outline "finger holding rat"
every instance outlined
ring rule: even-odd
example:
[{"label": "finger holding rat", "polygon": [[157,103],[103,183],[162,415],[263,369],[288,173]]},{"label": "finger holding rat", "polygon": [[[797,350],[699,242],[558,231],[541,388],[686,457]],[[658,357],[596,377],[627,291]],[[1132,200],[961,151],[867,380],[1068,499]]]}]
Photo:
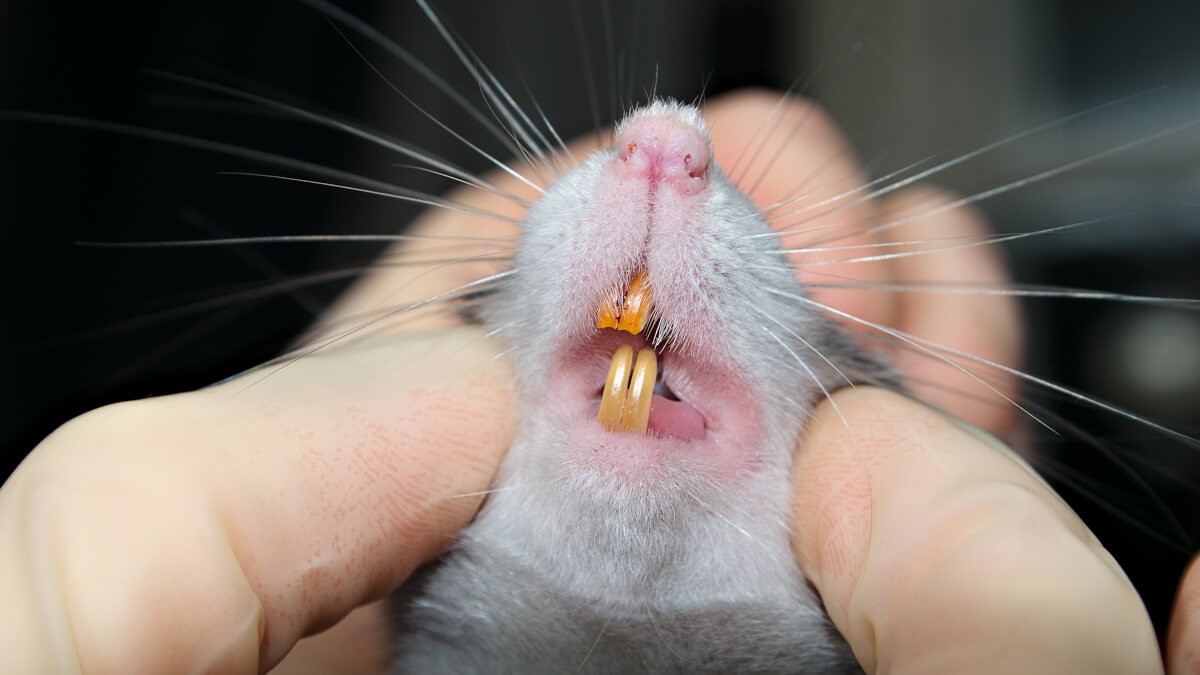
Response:
[{"label": "finger holding rat", "polygon": [[[271,667],[304,634],[327,627],[360,604],[387,594],[418,566],[439,554],[473,515],[513,432],[509,371],[479,330],[462,330],[375,338],[295,361],[268,374],[252,373],[201,391],[107,407],[66,424],[33,452],[0,491],[0,525],[8,542],[22,542],[0,552],[0,578],[7,598],[30,611],[6,613],[2,634],[14,641],[5,658],[21,672],[46,672],[47,659],[62,655],[65,663],[100,672],[170,672],[181,663],[210,664],[219,672],[253,672]],[[450,353],[461,366],[447,366]]]},{"label": "finger holding rat", "polygon": [[882,238],[869,230],[878,220],[877,205],[864,186],[865,176],[852,147],[833,120],[817,103],[801,98],[772,92],[748,90],[712,100],[703,110],[710,127],[717,162],[762,211],[765,219],[780,235],[781,246],[788,251],[785,261],[795,268],[812,298],[869,321],[887,323],[895,320],[896,301],[889,294],[867,289],[844,287],[859,282],[883,282],[893,279],[890,260],[864,265],[844,261],[880,252],[874,247]]},{"label": "finger holding rat", "polygon": [[819,590],[830,616],[868,672],[943,672],[1152,673],[1162,669],[1155,638],[1142,602],[1118,566],[1064,503],[1030,470],[983,435],[897,394],[861,387],[835,394],[836,409],[828,402],[819,406],[807,430],[793,470],[796,504],[794,545],[802,568]]},{"label": "finger holding rat", "polygon": [[[877,289],[878,285],[932,283],[962,289],[1004,286],[1009,280],[1000,252],[994,245],[978,245],[989,232],[980,213],[968,206],[951,207],[957,200],[948,193],[924,187],[910,187],[875,198],[864,184],[865,177],[848,142],[828,115],[812,102],[789,96],[750,91],[716,99],[705,108],[719,163],[743,175],[743,188],[753,187],[748,196],[767,212],[793,260],[814,299],[869,323],[879,324],[1001,364],[1016,365],[1021,355],[1021,322],[1015,299],[1005,295],[978,293],[918,293]],[[1000,433],[1016,418],[1014,407],[972,376],[982,371],[991,386],[1009,396],[1015,389],[1014,375],[987,370],[970,361],[959,363],[969,374],[920,349],[897,342],[897,362],[915,392],[928,401],[989,431]],[[758,148],[754,131],[766,125],[777,127],[771,136],[784,142]],[[834,316],[854,331],[880,335],[866,323]],[[910,255],[905,253],[941,248],[946,252]]]},{"label": "finger holding rat", "polygon": [[1180,584],[1170,622],[1166,644],[1166,659],[1167,671],[1172,675],[1200,675],[1200,556],[1192,560]]},{"label": "finger holding rat", "polygon": [[[887,241],[906,243],[901,256],[893,261],[894,283],[912,286],[893,294],[899,310],[895,329],[924,341],[919,346],[898,342],[894,351],[897,366],[910,392],[917,398],[994,434],[1005,434],[1019,418],[1020,411],[1012,403],[1020,394],[1016,375],[981,364],[985,361],[1019,369],[1023,350],[1022,316],[1015,296],[988,291],[1007,288],[1010,280],[1001,249],[987,241],[990,231],[981,214],[971,206],[958,205],[957,196],[934,188],[913,187],[885,197],[880,204],[879,223],[888,227],[879,234]],[[953,352],[971,355],[972,359],[958,357]]]}]

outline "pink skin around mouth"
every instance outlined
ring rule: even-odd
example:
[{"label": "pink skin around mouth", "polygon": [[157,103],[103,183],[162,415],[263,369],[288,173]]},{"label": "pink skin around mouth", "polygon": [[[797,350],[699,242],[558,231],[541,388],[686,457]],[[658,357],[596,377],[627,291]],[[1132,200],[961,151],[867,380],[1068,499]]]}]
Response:
[{"label": "pink skin around mouth", "polygon": [[[760,406],[752,386],[733,364],[722,357],[728,348],[713,339],[683,340],[689,351],[660,353],[659,365],[664,384],[679,398],[678,402],[656,394],[652,399],[647,434],[608,431],[596,418],[601,394],[614,351],[621,345],[629,345],[636,351],[646,346],[646,336],[578,325],[555,356],[541,408],[565,423],[567,456],[580,467],[634,479],[656,480],[681,468],[731,476],[762,459],[755,454],[763,432]],[[695,126],[670,115],[646,115],[626,121],[619,127],[617,149],[602,172],[597,190],[614,209],[607,214],[613,226],[595,234],[606,242],[594,252],[598,260],[612,247],[635,245],[634,239],[610,236],[605,232],[636,233],[644,227],[649,237],[640,244],[645,247],[680,245],[674,240],[693,227],[692,212],[706,203],[711,158],[706,137]],[[705,322],[691,306],[686,293],[679,293],[678,275],[667,274],[659,286],[652,263],[649,270],[661,318],[686,334]],[[576,277],[582,295],[610,285],[612,280],[589,279]],[[635,269],[621,269],[618,278],[629,279]],[[643,251],[643,266],[652,257]],[[581,270],[596,269],[591,265],[581,265]]]},{"label": "pink skin around mouth", "polygon": [[656,475],[660,469],[683,462],[702,463],[722,473],[733,473],[758,459],[753,453],[762,432],[747,385],[731,373],[714,372],[711,364],[703,366],[674,351],[659,355],[665,382],[682,399],[676,402],[655,394],[646,435],[607,431],[596,418],[603,384],[612,354],[623,343],[638,349],[646,345],[644,339],[607,328],[581,343],[561,352],[543,404],[565,421],[570,432],[570,450],[575,457],[595,468],[618,471],[625,475]]}]

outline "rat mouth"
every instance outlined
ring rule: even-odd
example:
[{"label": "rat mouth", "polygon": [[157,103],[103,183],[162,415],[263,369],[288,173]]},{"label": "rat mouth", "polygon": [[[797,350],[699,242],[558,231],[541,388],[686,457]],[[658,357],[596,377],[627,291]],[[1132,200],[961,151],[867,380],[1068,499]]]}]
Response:
[{"label": "rat mouth", "polygon": [[[704,437],[706,426],[703,414],[678,396],[668,384],[659,365],[660,351],[647,344],[641,346],[634,358],[634,344],[620,344],[613,353],[604,384],[600,392],[600,403],[596,418],[608,431],[638,434],[653,433],[685,440],[695,440]],[[605,332],[613,330],[624,331],[636,337],[657,317],[647,272],[644,267],[635,272],[624,292],[614,291],[603,299],[597,313],[597,327]]]}]

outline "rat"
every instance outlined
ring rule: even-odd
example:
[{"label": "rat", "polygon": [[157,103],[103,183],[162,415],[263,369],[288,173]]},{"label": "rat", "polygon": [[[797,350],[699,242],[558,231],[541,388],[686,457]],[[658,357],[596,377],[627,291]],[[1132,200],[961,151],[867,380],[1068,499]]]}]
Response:
[{"label": "rat", "polygon": [[891,383],[890,369],[843,328],[794,301],[804,291],[759,211],[715,164],[706,125],[696,107],[658,100],[629,113],[616,128],[615,146],[595,153],[558,177],[528,212],[512,271],[480,312],[485,324],[510,343],[524,423],[479,514],[443,561],[406,586],[399,611],[398,672],[862,672],[797,566],[790,544],[790,460],[808,410],[831,391],[855,382]]}]

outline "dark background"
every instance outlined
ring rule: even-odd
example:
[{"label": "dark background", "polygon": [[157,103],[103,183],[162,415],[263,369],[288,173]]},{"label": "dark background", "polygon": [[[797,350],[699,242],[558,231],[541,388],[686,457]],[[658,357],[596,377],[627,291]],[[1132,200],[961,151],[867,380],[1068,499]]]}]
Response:
[{"label": "dark background", "polygon": [[[706,1],[577,3],[544,2],[435,3],[448,20],[517,93],[524,80],[563,135],[576,135],[613,116],[613,99],[640,100],[657,75],[658,91],[688,100],[742,86],[788,87],[794,82],[833,111],[877,175],[937,152],[960,153],[1041,123],[1137,92],[1151,92],[1092,121],[1067,124],[938,177],[938,182],[970,195],[1200,116],[1194,78],[1200,67],[1194,29],[1200,22],[1200,3],[1009,2],[1003,3],[905,2],[898,3]],[[376,248],[351,244],[187,249],[82,248],[75,241],[167,240],[237,235],[397,232],[415,211],[393,203],[217,172],[262,169],[249,161],[96,130],[9,118],[0,117],[0,272],[3,276],[4,415],[0,416],[0,456],[5,474],[44,436],[70,417],[105,403],[203,386],[276,355],[340,287],[332,283],[272,293],[270,283],[296,274],[366,265]],[[486,168],[384,86],[318,13],[296,2],[55,3],[10,0],[0,5],[0,110],[54,113],[182,133],[286,154],[440,193],[447,183],[397,166],[406,161],[355,140],[148,74],[151,67],[314,103],[433,150],[478,171]],[[1000,232],[1035,230],[1102,216],[1121,216],[1071,235],[1033,238],[1009,249],[1018,280],[1137,293],[1199,298],[1200,209],[1198,133],[1183,133],[982,204]],[[1188,524],[1186,534],[1173,530],[1146,491],[1093,447],[1071,442],[1072,434],[1043,439],[1052,470],[1079,508],[1135,576],[1160,622],[1196,531],[1197,450],[1137,425],[1049,400],[1154,482],[1153,495]],[[1029,303],[1032,371],[1076,386],[1195,435],[1200,394],[1200,324],[1196,312],[1055,300]],[[343,4],[378,27],[476,102],[479,94],[427,22],[409,2]],[[370,48],[367,58],[448,125],[478,139],[478,128],[402,64]],[[600,103],[595,117],[589,109],[590,89]],[[584,53],[596,76],[588,87]]]}]

